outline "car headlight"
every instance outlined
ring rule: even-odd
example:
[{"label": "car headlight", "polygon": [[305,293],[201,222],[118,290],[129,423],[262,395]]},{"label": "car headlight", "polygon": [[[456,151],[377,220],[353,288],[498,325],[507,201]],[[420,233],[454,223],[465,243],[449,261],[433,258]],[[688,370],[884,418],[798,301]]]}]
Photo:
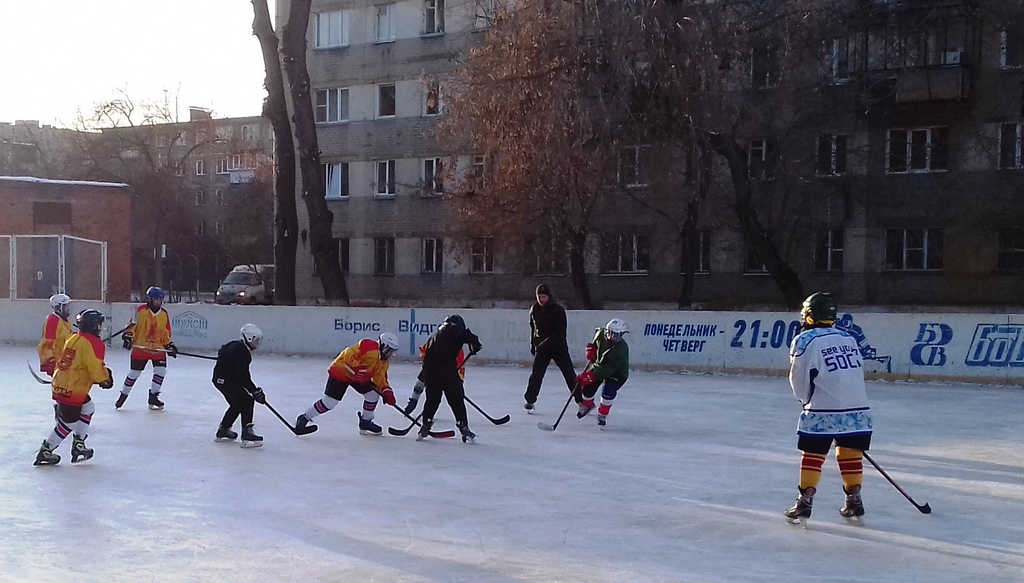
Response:
[{"label": "car headlight", "polygon": [[241,297],[245,297],[247,295],[245,291],[241,291],[237,294]]}]

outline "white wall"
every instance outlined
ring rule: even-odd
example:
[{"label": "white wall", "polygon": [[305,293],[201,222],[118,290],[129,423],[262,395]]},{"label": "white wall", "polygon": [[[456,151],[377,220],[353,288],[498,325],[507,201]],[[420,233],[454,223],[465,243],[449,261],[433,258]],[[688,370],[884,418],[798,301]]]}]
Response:
[{"label": "white wall", "polygon": [[[436,309],[232,306],[169,304],[174,341],[181,350],[212,353],[222,344],[237,337],[239,326],[251,321],[265,330],[264,349],[272,352],[316,354],[331,357],[358,339],[389,331],[400,337],[400,357],[411,358],[448,313],[460,313],[485,346],[478,360],[497,362],[526,362],[530,360],[527,310],[464,310]],[[787,346],[798,325],[795,314],[774,312],[572,311],[568,313],[570,348],[573,358],[582,364],[584,346],[593,336],[594,330],[612,317],[626,318],[631,332],[627,337],[633,367],[782,374],[788,370]],[[920,380],[945,379],[1024,385],[1024,314],[917,314],[859,313],[852,316],[852,322],[862,330],[862,349],[872,348],[876,359],[864,361],[867,372],[889,378]],[[27,344],[38,343],[43,320],[50,310],[46,300],[0,300],[0,342]],[[93,306],[108,315],[107,331],[120,329],[129,321],[136,304],[75,302],[75,312]]]}]

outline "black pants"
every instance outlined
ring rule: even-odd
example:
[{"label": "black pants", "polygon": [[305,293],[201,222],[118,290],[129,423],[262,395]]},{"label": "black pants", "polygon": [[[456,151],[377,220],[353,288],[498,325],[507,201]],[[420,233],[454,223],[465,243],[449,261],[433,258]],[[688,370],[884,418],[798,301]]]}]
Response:
[{"label": "black pants", "polygon": [[218,385],[213,385],[222,393],[229,406],[224,415],[221,422],[221,427],[226,428],[232,427],[237,418],[241,415],[242,426],[253,424],[254,406],[255,402],[249,392],[244,389],[241,385],[233,384]]},{"label": "black pants", "polygon": [[541,385],[549,364],[553,360],[562,373],[567,387],[570,392],[574,390],[576,375],[568,349],[567,345],[561,345],[553,348],[541,347],[535,354],[533,366],[524,398],[527,403],[535,403],[539,395]]},{"label": "black pants", "polygon": [[424,420],[432,420],[438,409],[443,393],[455,418],[458,427],[464,427],[468,425],[467,413],[464,399],[465,395],[463,381],[456,375],[453,379],[443,381],[429,380],[425,381],[426,398],[422,415]]}]

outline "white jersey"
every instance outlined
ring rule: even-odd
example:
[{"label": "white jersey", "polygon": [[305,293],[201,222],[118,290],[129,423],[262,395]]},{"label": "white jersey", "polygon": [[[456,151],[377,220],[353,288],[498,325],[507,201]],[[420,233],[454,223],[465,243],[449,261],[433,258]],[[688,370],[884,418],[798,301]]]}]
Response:
[{"label": "white jersey", "polygon": [[794,395],[804,406],[798,426],[798,434],[823,437],[843,435],[870,434],[872,430],[872,418],[867,398],[860,351],[855,339],[845,331],[830,327],[810,329],[799,334],[793,341],[790,352],[791,369],[789,378]]}]

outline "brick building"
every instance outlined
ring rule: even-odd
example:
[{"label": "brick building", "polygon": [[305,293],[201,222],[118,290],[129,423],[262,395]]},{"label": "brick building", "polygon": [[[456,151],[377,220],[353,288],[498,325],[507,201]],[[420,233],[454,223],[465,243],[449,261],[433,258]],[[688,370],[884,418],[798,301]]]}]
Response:
[{"label": "brick building", "polygon": [[[16,298],[46,298],[61,290],[73,298],[115,301],[129,300],[132,255],[131,238],[131,197],[127,184],[55,180],[0,176],[0,281],[9,283],[0,293],[4,297],[12,287]],[[11,248],[13,244],[17,267],[11,279]],[[104,263],[101,243],[106,243],[106,258]]]}]

